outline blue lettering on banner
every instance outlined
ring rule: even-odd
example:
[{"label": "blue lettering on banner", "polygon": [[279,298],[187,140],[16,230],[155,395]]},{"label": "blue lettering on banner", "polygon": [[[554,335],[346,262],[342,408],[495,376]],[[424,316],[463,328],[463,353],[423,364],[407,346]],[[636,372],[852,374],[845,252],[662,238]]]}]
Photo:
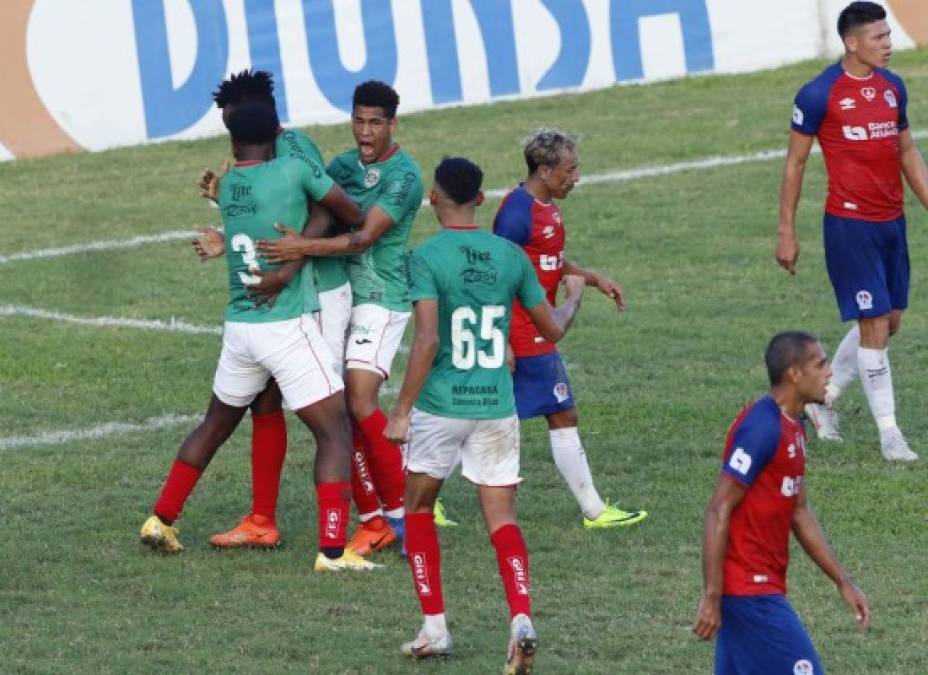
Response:
[{"label": "blue lettering on banner", "polygon": [[336,107],[350,112],[353,92],[359,82],[372,79],[381,80],[389,84],[395,83],[397,70],[397,45],[390,2],[383,0],[361,0],[362,23],[366,50],[366,60],[364,66],[356,72],[345,68],[339,54],[337,33],[335,23],[333,0],[303,0],[304,23],[308,45],[311,69],[318,85],[324,96]]},{"label": "blue lettering on banner", "polygon": [[[470,0],[484,43],[491,97],[519,94],[520,88],[511,3],[498,0]],[[457,41],[450,0],[422,0],[422,11],[428,58],[433,102],[437,104],[460,101],[463,97],[457,53]]]},{"label": "blue lettering on banner", "polygon": [[195,60],[191,73],[184,83],[175,89],[172,78],[167,30],[163,0],[131,0],[147,135],[149,139],[164,137],[184,131],[197,122],[210,108],[212,101],[208,94],[222,78],[228,61],[228,30],[223,4],[215,0],[187,0],[195,22],[197,42]]},{"label": "blue lettering on banner", "polygon": [[285,81],[282,64],[277,21],[273,2],[262,0],[245,0],[244,5],[248,35],[251,65],[253,69],[268,71],[273,75],[274,85],[274,96],[279,119],[284,123],[289,121]]},{"label": "blue lettering on banner", "polygon": [[611,0],[610,16],[611,38],[616,79],[620,81],[640,79],[644,77],[640,43],[639,18],[668,14],[678,14],[682,31],[686,69],[687,73],[709,71],[714,68],[713,45],[706,0]]},{"label": "blue lettering on banner", "polygon": [[591,53],[591,30],[586,10],[582,0],[542,0],[543,4],[553,16],[558,25],[561,42],[560,51],[555,62],[537,84],[537,91],[580,86],[586,73]]}]

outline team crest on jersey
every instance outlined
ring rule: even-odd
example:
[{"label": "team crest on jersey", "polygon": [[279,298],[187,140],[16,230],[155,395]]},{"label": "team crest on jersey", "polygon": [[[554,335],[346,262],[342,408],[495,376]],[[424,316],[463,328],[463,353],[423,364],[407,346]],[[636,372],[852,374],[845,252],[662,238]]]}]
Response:
[{"label": "team crest on jersey", "polygon": [[543,228],[542,232],[542,236],[547,239],[554,237],[555,233],[555,229],[554,226],[548,225]]},{"label": "team crest on jersey", "polygon": [[884,98],[886,102],[890,108],[897,108],[897,101],[895,95],[893,91],[888,89],[884,91]]},{"label": "team crest on jersey", "polygon": [[570,395],[569,387],[565,382],[560,382],[555,385],[553,389],[553,393],[558,403],[562,403],[568,399]]},{"label": "team crest on jersey", "polygon": [[859,290],[856,295],[856,300],[858,307],[861,311],[871,310],[873,306],[872,301],[872,296],[870,292],[866,290]]},{"label": "team crest on jersey", "polygon": [[796,662],[793,667],[793,675],[814,675],[814,668],[811,662],[805,658]]},{"label": "team crest on jersey", "polygon": [[842,111],[852,110],[856,108],[856,101],[852,98],[848,97],[838,101]]},{"label": "team crest on jersey", "polygon": [[379,168],[375,167],[369,167],[364,178],[364,184],[367,189],[372,188],[380,182],[381,176],[381,172]]},{"label": "team crest on jersey", "polygon": [[876,89],[872,87],[862,87],[861,92],[862,96],[868,101],[873,101],[876,96]]}]

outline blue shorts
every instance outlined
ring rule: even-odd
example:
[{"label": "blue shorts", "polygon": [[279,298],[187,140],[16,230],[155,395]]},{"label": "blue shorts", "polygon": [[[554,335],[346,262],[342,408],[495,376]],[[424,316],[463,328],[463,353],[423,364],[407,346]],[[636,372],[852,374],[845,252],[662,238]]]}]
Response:
[{"label": "blue shorts", "polygon": [[905,217],[885,222],[875,222],[838,217],[826,213],[824,217],[823,236],[827,270],[832,284],[842,320],[847,321],[886,315],[892,310],[904,310],[908,304],[910,270]]},{"label": "blue shorts", "polygon": [[518,417],[522,419],[528,419],[573,408],[575,404],[564,364],[558,352],[517,358],[513,375],[513,389]]},{"label": "blue shorts", "polygon": [[721,604],[722,624],[716,640],[714,675],[820,675],[824,672],[814,646],[799,618],[782,594],[750,596],[723,596]]}]

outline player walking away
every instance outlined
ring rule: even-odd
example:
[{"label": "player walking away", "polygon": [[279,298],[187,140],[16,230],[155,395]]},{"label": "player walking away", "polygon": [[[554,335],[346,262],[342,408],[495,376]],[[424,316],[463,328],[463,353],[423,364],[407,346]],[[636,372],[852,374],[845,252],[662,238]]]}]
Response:
[{"label": "player walking away", "polygon": [[[274,547],[282,541],[276,523],[276,510],[280,478],[287,448],[287,431],[283,413],[280,389],[272,378],[266,390],[260,393],[251,404],[252,422],[252,506],[250,512],[230,531],[210,536],[210,543],[219,548],[252,547]],[[307,287],[308,312],[313,312],[318,290],[318,310],[313,315],[333,357],[332,367],[340,376],[342,372],[345,334],[350,313],[350,288],[343,258],[331,257],[313,260],[312,273],[300,276]],[[266,72],[245,70],[221,82],[213,96],[226,124],[237,107],[246,103],[263,103],[276,111],[272,75]],[[274,157],[305,156],[324,167],[322,154],[311,138],[298,130],[285,130],[278,126]],[[225,254],[224,235],[212,228],[198,227],[202,235],[192,243],[203,260]],[[274,291],[279,292],[294,276],[302,264],[288,264],[277,270],[264,270],[271,279],[264,279],[251,289],[256,290],[275,281]],[[328,224],[327,212],[316,203],[311,203],[309,220],[304,231],[322,234]],[[219,177],[208,169],[201,179],[201,195],[214,201],[217,197]]]},{"label": "player walking away", "polygon": [[364,223],[352,232],[326,239],[306,239],[289,230],[283,238],[257,244],[268,260],[282,262],[308,256],[348,255],[348,271],[354,297],[345,357],[347,400],[355,430],[352,478],[353,494],[361,523],[348,545],[362,556],[384,548],[402,538],[404,509],[404,478],[401,449],[382,434],[388,420],[379,407],[379,393],[400,344],[411,309],[407,284],[407,243],[423,194],[421,175],[415,162],[393,141],[399,97],[392,88],[379,80],[360,83],[353,95],[352,130],[357,147],[336,157],[327,168],[330,175],[366,213]]},{"label": "player walking away", "polygon": [[213,455],[238,425],[246,409],[273,377],[280,385],[284,401],[313,432],[317,447],[314,472],[319,516],[319,549],[315,570],[369,569],[374,566],[345,548],[350,488],[349,478],[350,431],[341,379],[331,366],[332,357],[314,322],[305,316],[305,287],[299,278],[283,289],[273,306],[257,306],[246,289],[261,266],[254,243],[259,239],[276,236],[275,223],[301,224],[305,218],[308,199],[316,200],[346,222],[360,222],[363,215],[354,203],[311,158],[273,157],[277,118],[273,110],[264,104],[242,104],[228,119],[235,165],[219,182],[218,198],[227,237],[226,256],[229,268],[230,301],[227,307],[221,354],[205,419],[183,442],[152,514],[140,531],[141,540],[155,549],[175,554],[183,549],[173,524]]},{"label": "player walking away", "polygon": [[511,636],[507,673],[530,673],[537,640],[531,617],[528,553],[516,519],[515,492],[519,481],[519,426],[514,407],[511,376],[504,360],[513,302],[517,297],[541,333],[554,342],[562,337],[579,308],[584,285],[579,277],[567,277],[568,298],[561,308],[551,311],[527,257],[519,248],[474,226],[475,207],[483,202],[481,169],[464,158],[445,158],[436,169],[430,200],[443,230],[415,249],[411,259],[411,293],[415,306],[415,337],[401,391],[387,428],[388,438],[408,442],[406,497],[406,546],[415,588],[425,619],[417,638],[401,647],[404,653],[414,657],[447,656],[452,644],[445,620],[439,545],[432,509],[442,484],[460,461],[463,475],[475,484],[490,539],[495,551],[511,614]]},{"label": "player walking away", "polygon": [[[622,288],[613,281],[565,259],[565,232],[560,211],[553,200],[566,198],[579,179],[578,162],[575,140],[557,129],[540,129],[525,143],[524,154],[528,169],[528,178],[504,198],[494,221],[494,233],[508,239],[522,247],[532,263],[550,304],[555,305],[558,285],[565,274],[583,276],[587,285],[596,287],[614,301],[619,312],[624,308]],[[544,415],[548,425],[552,453],[555,464],[581,508],[585,528],[606,528],[637,524],[649,514],[643,510],[626,511],[604,501],[596,490],[587,458],[578,433],[578,415],[564,364],[554,343],[539,332],[518,300],[514,306],[510,344],[515,357],[513,376],[516,405],[520,421]]]},{"label": "player walking away", "polygon": [[790,529],[807,554],[835,584],[863,630],[869,624],[870,610],[866,596],[854,585],[835,558],[808,503],[804,479],[805,433],[800,417],[806,404],[822,401],[832,369],[816,337],[799,331],[776,334],[767,347],[765,359],[771,386],[769,394],[742,409],[728,432],[721,474],[706,513],[703,548],[704,591],[692,631],[701,639],[710,640],[717,634],[714,672],[718,675],[742,673],[822,674],[823,670],[812,641],[785,597]]},{"label": "player walking away", "polygon": [[822,149],[829,180],[823,227],[826,264],[842,321],[857,321],[836,349],[833,361],[834,374],[823,404],[812,404],[807,412],[822,439],[841,440],[833,405],[843,390],[859,376],[879,431],[882,456],[888,460],[911,461],[919,457],[910,448],[896,422],[894,393],[887,347],[889,338],[897,332],[908,303],[909,263],[901,173],[924,206],[928,207],[928,171],[909,130],[906,87],[900,77],[886,69],[892,48],[885,10],[873,2],[853,2],[840,13],[837,27],[845,46],[845,56],[803,87],[795,99],[789,145],[781,188],[776,259],[781,266],[794,274],[800,251],[795,230],[795,215],[807,159],[816,136]]}]

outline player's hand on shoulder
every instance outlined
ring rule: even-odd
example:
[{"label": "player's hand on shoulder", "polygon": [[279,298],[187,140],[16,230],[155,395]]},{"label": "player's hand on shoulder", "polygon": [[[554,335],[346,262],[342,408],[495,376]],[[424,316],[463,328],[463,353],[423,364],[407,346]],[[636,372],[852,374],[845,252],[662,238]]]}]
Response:
[{"label": "player's hand on shoulder", "polygon": [[596,285],[599,290],[615,302],[618,311],[621,312],[625,309],[625,301],[622,287],[617,283],[603,276],[596,275]]},{"label": "player's hand on shoulder", "polygon": [[721,600],[719,596],[713,596],[704,593],[701,599],[698,607],[695,621],[692,629],[697,638],[704,640],[712,640],[715,636],[721,626]]},{"label": "player's hand on shoulder", "polygon": [[799,246],[798,241],[795,235],[781,232],[778,234],[775,254],[778,264],[792,274],[796,274],[796,267],[799,256]]},{"label": "player's hand on shoulder", "polygon": [[208,168],[204,170],[198,182],[198,187],[200,191],[200,196],[216,203],[218,200],[219,179],[228,172],[230,165],[227,159],[218,174],[211,169]]},{"label": "player's hand on shoulder", "polygon": [[408,438],[410,422],[410,416],[407,414],[399,414],[395,410],[388,419],[384,432],[384,436],[393,443],[402,444],[407,442]]},{"label": "player's hand on shoulder", "polygon": [[566,292],[568,298],[579,298],[583,295],[586,285],[586,281],[584,277],[577,275],[565,275],[563,282],[565,286]]},{"label": "player's hand on shoulder", "polygon": [[202,261],[224,255],[225,245],[224,235],[214,228],[207,226],[195,225],[193,229],[201,235],[192,241],[192,245],[195,251]]},{"label": "player's hand on shoulder", "polygon": [[839,591],[854,615],[857,625],[860,630],[866,630],[870,622],[870,611],[869,602],[865,594],[852,582],[848,580],[839,586]]}]

